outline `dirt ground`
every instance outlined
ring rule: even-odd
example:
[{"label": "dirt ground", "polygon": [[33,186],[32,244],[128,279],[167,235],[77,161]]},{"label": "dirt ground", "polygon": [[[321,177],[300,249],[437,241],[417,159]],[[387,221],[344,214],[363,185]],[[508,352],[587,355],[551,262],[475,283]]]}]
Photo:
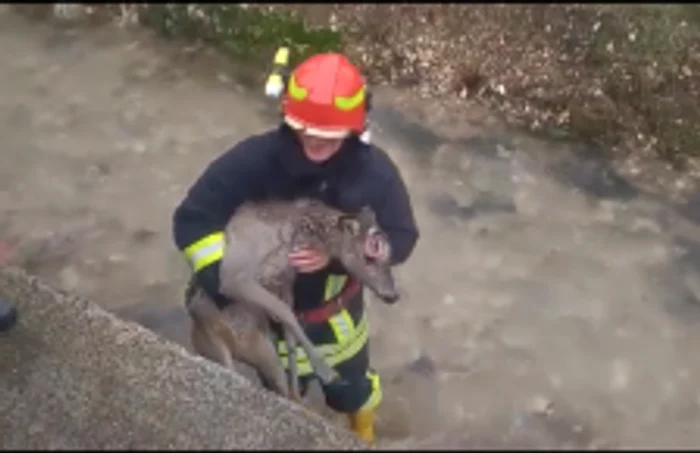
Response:
[{"label": "dirt ground", "polygon": [[[411,261],[396,270],[405,296],[399,306],[387,307],[371,301],[373,362],[384,377],[386,405],[382,408],[379,433],[383,447],[509,447],[513,448],[694,447],[700,444],[700,394],[696,384],[700,378],[700,298],[700,225],[696,222],[697,198],[678,204],[643,192],[576,145],[543,142],[508,131],[483,112],[467,122],[426,129],[392,108],[400,93],[382,89],[375,114],[375,137],[399,164],[413,199],[422,237]],[[182,297],[187,268],[170,240],[171,211],[206,163],[237,140],[275,124],[272,108],[255,92],[232,81],[228,66],[215,57],[176,48],[146,34],[110,28],[75,30],[28,22],[4,10],[0,14],[0,49],[5,56],[0,73],[0,133],[4,139],[0,172],[0,245],[16,254],[12,259],[56,286],[87,296],[125,319],[136,321],[187,347]]]}]

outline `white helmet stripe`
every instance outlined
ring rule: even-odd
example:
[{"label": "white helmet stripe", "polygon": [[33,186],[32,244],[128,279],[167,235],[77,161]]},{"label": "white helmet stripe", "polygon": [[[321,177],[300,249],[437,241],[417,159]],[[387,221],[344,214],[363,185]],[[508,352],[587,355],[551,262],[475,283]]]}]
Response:
[{"label": "white helmet stripe", "polygon": [[321,129],[310,127],[305,127],[304,124],[286,115],[283,120],[292,128],[296,130],[302,131],[306,134],[321,138],[327,138],[331,139],[347,137],[350,133],[350,131],[346,129]]}]

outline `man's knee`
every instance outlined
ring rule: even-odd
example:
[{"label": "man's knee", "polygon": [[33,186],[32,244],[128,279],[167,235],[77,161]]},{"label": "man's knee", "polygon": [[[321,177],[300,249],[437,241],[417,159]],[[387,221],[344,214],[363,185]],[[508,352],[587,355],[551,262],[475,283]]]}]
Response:
[{"label": "man's knee", "polygon": [[381,401],[381,386],[379,376],[374,370],[369,369],[361,372],[344,375],[339,382],[329,384],[323,387],[327,405],[335,411],[343,413],[354,413],[360,410],[371,410],[377,407]]}]

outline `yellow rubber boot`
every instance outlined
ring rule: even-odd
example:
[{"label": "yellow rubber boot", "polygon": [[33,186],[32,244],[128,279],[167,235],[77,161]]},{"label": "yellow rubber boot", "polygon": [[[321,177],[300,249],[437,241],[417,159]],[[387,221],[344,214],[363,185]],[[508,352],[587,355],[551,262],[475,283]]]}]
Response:
[{"label": "yellow rubber boot", "polygon": [[361,410],[349,415],[352,431],[359,437],[371,445],[375,442],[374,424],[375,418],[375,414],[374,410]]}]

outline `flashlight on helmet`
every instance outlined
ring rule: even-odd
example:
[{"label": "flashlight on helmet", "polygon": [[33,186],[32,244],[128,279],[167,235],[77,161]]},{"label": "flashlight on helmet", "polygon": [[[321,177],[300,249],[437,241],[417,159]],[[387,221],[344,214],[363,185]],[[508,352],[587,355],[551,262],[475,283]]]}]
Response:
[{"label": "flashlight on helmet", "polygon": [[265,84],[265,93],[268,98],[279,99],[285,89],[289,62],[289,48],[285,47],[280,47],[276,52],[273,61],[273,67],[271,72],[269,75]]}]

